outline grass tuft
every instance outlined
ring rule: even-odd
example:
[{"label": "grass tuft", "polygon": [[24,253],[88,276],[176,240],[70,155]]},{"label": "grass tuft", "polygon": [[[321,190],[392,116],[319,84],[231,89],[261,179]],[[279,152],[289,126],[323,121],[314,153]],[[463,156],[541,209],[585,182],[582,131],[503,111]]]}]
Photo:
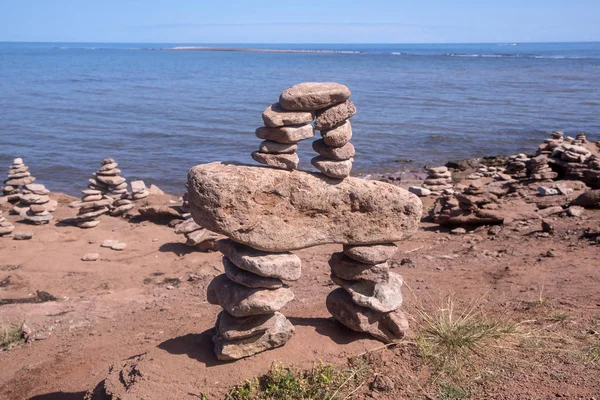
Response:
[{"label": "grass tuft", "polygon": [[420,308],[416,309],[418,318],[417,327],[416,342],[420,355],[431,362],[436,368],[450,372],[458,371],[473,355],[484,356],[489,346],[505,338],[512,336],[518,332],[515,324],[491,316],[483,312],[475,303],[462,312],[457,310],[454,302],[451,297],[447,297],[438,309],[430,312]]},{"label": "grass tuft", "polygon": [[364,376],[367,368],[363,366],[357,369],[338,369],[329,364],[317,363],[311,370],[301,371],[275,363],[268,373],[260,377],[255,378],[233,388],[229,393],[225,400],[325,400],[352,399],[354,394],[366,381]]},{"label": "grass tuft", "polygon": [[24,333],[20,325],[14,324],[4,327],[0,330],[0,350],[9,350],[25,341]]}]

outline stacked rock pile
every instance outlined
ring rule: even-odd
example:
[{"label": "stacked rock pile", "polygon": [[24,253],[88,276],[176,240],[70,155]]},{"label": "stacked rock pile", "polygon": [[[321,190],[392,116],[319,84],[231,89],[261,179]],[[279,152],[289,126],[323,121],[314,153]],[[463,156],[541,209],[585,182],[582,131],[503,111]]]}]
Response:
[{"label": "stacked rock pile", "polygon": [[216,244],[215,244],[219,237],[219,235],[204,228],[199,225],[190,217],[175,226],[175,234],[182,234],[187,238],[186,245],[201,251],[216,251]]},{"label": "stacked rock pile", "polygon": [[[13,212],[20,215],[25,220],[34,224],[39,225],[45,224],[54,218],[50,212],[55,210],[57,206],[57,202],[55,200],[51,200],[47,194],[26,193],[28,194],[22,194],[18,203],[13,208]],[[39,190],[38,193],[43,193],[48,191],[44,188],[46,190]]]},{"label": "stacked rock pile", "polygon": [[[256,130],[256,136],[264,140],[257,151],[251,154],[257,162],[281,169],[297,169],[299,160],[297,153],[297,142],[313,137],[315,129],[321,132],[322,139],[313,142],[313,148],[319,155],[311,160],[312,165],[326,175],[332,178],[342,179],[350,175],[355,149],[349,141],[352,136],[352,130],[349,119],[357,112],[353,102],[349,100],[351,93],[347,87],[338,83],[324,82],[306,82],[291,87],[282,92],[278,103],[272,104],[264,111],[262,116],[265,126]],[[314,127],[310,124],[314,120]]]},{"label": "stacked rock pile", "polygon": [[138,180],[136,181],[132,181],[131,184],[132,194],[131,196],[133,200],[140,200],[145,198],[149,196],[150,192],[143,181],[142,180]]},{"label": "stacked rock pile", "polygon": [[3,214],[2,210],[0,210],[0,236],[3,236],[11,234],[14,229],[15,228],[13,224],[4,217]]},{"label": "stacked rock pile", "polygon": [[398,310],[402,303],[401,288],[403,281],[401,276],[390,271],[388,261],[397,250],[396,244],[391,243],[374,245],[356,246],[345,245],[342,252],[333,254],[329,261],[331,272],[331,280],[342,288],[332,291],[327,297],[326,306],[334,318],[353,330],[358,331],[368,332],[373,336],[387,343],[391,343],[403,338],[408,326],[408,322],[403,312]]},{"label": "stacked rock pile", "polygon": [[511,175],[515,179],[527,179],[527,164],[530,159],[526,154],[520,154],[509,157],[505,171],[506,174]]},{"label": "stacked rock pile", "polygon": [[[100,216],[109,212],[115,200],[109,197],[104,196],[102,191],[98,189],[92,189],[90,188],[82,191],[82,196],[81,201],[71,204],[71,207],[79,207],[78,213],[75,219],[77,226],[81,228],[92,228],[97,226],[100,222]],[[94,183],[87,186],[95,187]]]},{"label": "stacked rock pile", "polygon": [[132,200],[128,199],[121,198],[116,200],[109,206],[110,210],[110,216],[120,216],[124,214],[133,209],[135,205]]},{"label": "stacked rock pile", "polygon": [[13,202],[19,200],[20,196],[20,189],[25,185],[33,183],[36,179],[29,171],[29,167],[25,165],[22,158],[15,158],[9,167],[7,179],[3,181],[4,185],[2,191],[4,196],[6,196],[8,201]]},{"label": "stacked rock pile", "polygon": [[579,132],[576,136],[574,143],[576,145],[582,145],[588,142],[585,134],[584,132]]},{"label": "stacked rock pile", "polygon": [[549,180],[554,179],[558,177],[558,173],[553,171],[549,164],[549,156],[545,154],[541,154],[537,156],[530,159],[527,163],[527,168],[529,179],[534,180]]},{"label": "stacked rock pile", "polygon": [[241,244],[229,239],[222,239],[217,242],[217,248],[223,255],[224,274],[217,277],[208,285],[208,302],[222,306],[224,310],[219,314],[216,325],[216,334],[213,339],[217,356],[222,360],[236,360],[272,348],[282,346],[291,338],[295,331],[294,327],[279,310],[294,298],[294,293],[282,281],[293,281],[299,279],[301,272],[301,262],[297,256],[289,252],[279,253],[263,252]]},{"label": "stacked rock pile", "polygon": [[427,170],[428,175],[424,182],[421,186],[430,190],[433,195],[439,195],[446,189],[453,189],[451,173],[448,168],[444,166],[438,167],[432,167]]},{"label": "stacked rock pile", "polygon": [[102,195],[115,199],[123,199],[127,197],[127,183],[125,178],[120,176],[121,170],[117,168],[118,166],[114,159],[110,158],[102,159],[100,169],[95,173],[95,177],[90,179],[88,189],[100,191]]}]

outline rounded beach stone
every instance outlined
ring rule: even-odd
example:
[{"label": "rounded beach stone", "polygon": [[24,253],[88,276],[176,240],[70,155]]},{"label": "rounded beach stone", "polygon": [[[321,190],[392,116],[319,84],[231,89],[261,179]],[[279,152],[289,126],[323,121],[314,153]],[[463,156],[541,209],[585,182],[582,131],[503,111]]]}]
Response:
[{"label": "rounded beach stone", "polygon": [[322,130],[321,135],[326,145],[334,147],[341,147],[348,143],[352,136],[352,130],[350,121],[347,121],[335,128],[330,130]]},{"label": "rounded beach stone", "polygon": [[339,278],[332,274],[331,277],[332,281],[346,290],[351,296],[353,301],[360,306],[366,307],[379,312],[389,312],[395,310],[401,306],[402,302],[401,288],[403,281],[401,276],[389,271],[389,278],[388,282],[380,283],[369,281],[350,281]]},{"label": "rounded beach stone", "polygon": [[231,281],[224,273],[213,279],[210,283],[207,289],[207,299],[210,304],[220,305],[226,311],[233,316],[238,317],[243,317],[252,315],[271,314],[279,310],[295,297],[293,293],[289,288],[279,288],[274,290],[249,288]]},{"label": "rounded beach stone", "polygon": [[297,144],[289,144],[279,143],[274,141],[268,140],[264,140],[259,147],[259,152],[263,153],[282,154],[289,154],[296,153],[298,147]]},{"label": "rounded beach stone", "polygon": [[281,93],[279,100],[281,107],[287,110],[297,110],[312,111],[322,109],[346,101],[351,95],[349,88],[341,84],[333,82],[306,82],[292,86]]},{"label": "rounded beach stone", "polygon": [[256,129],[255,134],[259,139],[271,140],[279,143],[290,144],[296,143],[299,141],[310,138],[314,136],[314,128],[309,123],[304,125],[286,126],[274,128],[264,127],[260,127]]},{"label": "rounded beach stone", "polygon": [[28,240],[32,239],[33,235],[33,233],[28,231],[19,231],[14,234],[14,240]]},{"label": "rounded beach stone", "polygon": [[341,124],[353,116],[356,112],[356,107],[352,101],[345,101],[344,103],[340,103],[324,110],[317,112],[316,118],[314,124],[314,128],[317,130],[322,130],[331,129]]},{"label": "rounded beach stone", "polygon": [[376,338],[386,343],[392,343],[403,339],[408,329],[408,323],[407,319],[402,311],[397,310],[387,313],[376,312],[368,308],[357,305],[352,301],[352,297],[343,289],[339,288],[331,292],[326,299],[326,306],[328,310],[336,320],[345,326],[354,331],[367,333]]},{"label": "rounded beach stone", "polygon": [[232,281],[241,285],[252,288],[261,288],[274,289],[282,287],[283,283],[280,279],[263,277],[244,270],[239,268],[230,260],[226,257],[223,257],[222,261],[224,266],[224,270],[227,277]]},{"label": "rounded beach stone", "polygon": [[114,169],[118,167],[118,165],[116,162],[112,162],[112,163],[103,164],[100,169],[99,171],[105,171]]},{"label": "rounded beach stone", "polygon": [[100,222],[100,220],[93,220],[89,221],[86,221],[78,222],[77,225],[79,228],[83,228],[86,229],[96,227]]},{"label": "rounded beach stone", "polygon": [[397,246],[393,243],[389,243],[385,244],[381,244],[362,246],[344,245],[343,250],[344,254],[353,259],[359,262],[369,264],[379,264],[388,261],[398,250]]},{"label": "rounded beach stone", "polygon": [[280,253],[270,253],[254,249],[236,242],[230,239],[223,239],[216,243],[217,249],[238,267],[245,270],[264,277],[274,278],[292,281],[298,280],[301,275],[301,259],[296,255],[288,252]]},{"label": "rounded beach stone", "polygon": [[11,233],[16,228],[11,224],[0,224],[0,235],[7,235]]},{"label": "rounded beach stone", "polygon": [[262,164],[268,165],[275,168],[286,169],[290,170],[297,169],[299,161],[299,157],[296,153],[290,154],[271,154],[258,152],[254,151],[251,155],[254,160]]},{"label": "rounded beach stone", "polygon": [[250,356],[274,348],[282,346],[293,336],[295,330],[292,324],[283,315],[279,314],[274,320],[269,328],[260,333],[246,338],[230,340],[226,340],[219,333],[217,328],[217,335],[213,336],[213,341],[215,345],[215,352],[218,359],[226,361],[235,360]]},{"label": "rounded beach stone", "polygon": [[20,158],[15,158],[13,161],[13,165],[19,165],[23,164],[23,159],[19,157]]},{"label": "rounded beach stone", "polygon": [[311,164],[321,172],[326,175],[332,178],[341,179],[345,178],[349,176],[352,168],[353,159],[341,161],[330,160],[322,156],[318,156],[311,159]]},{"label": "rounded beach stone", "polygon": [[45,211],[47,211],[44,205],[38,204],[33,204],[30,206],[30,210],[35,213],[41,213]]},{"label": "rounded beach stone", "polygon": [[439,167],[431,167],[427,169],[428,173],[437,174],[447,173],[448,172],[448,168],[445,166],[441,166]]},{"label": "rounded beach stone", "polygon": [[83,261],[95,261],[99,259],[100,257],[101,256],[97,253],[87,253],[80,259]]},{"label": "rounded beach stone", "polygon": [[320,155],[328,159],[341,161],[348,160],[354,157],[355,153],[355,149],[353,145],[349,142],[344,145],[340,147],[336,147],[330,146],[325,143],[324,139],[320,139],[313,142],[312,145],[313,149]]},{"label": "rounded beach stone", "polygon": [[373,265],[371,264],[366,264],[355,261],[340,252],[332,255],[329,261],[332,273],[339,278],[346,280],[366,280],[379,283],[384,283],[389,281],[389,266],[387,262]]},{"label": "rounded beach stone", "polygon": [[95,194],[91,195],[87,195],[83,196],[81,201],[84,202],[100,201],[103,197],[102,194]]},{"label": "rounded beach stone", "polygon": [[278,127],[283,126],[298,125],[312,122],[314,118],[314,113],[309,111],[288,111],[282,108],[277,102],[267,107],[261,116],[266,127]]},{"label": "rounded beach stone", "polygon": [[[193,166],[188,175],[188,190],[191,214],[196,222],[209,230],[228,236],[237,242],[265,252],[284,252],[329,243],[363,245],[394,242],[406,239],[416,232],[422,215],[423,205],[419,198],[406,190],[387,183],[350,177],[332,184],[332,180],[324,178],[322,174],[219,163],[215,162]],[[237,266],[247,270],[232,257],[226,254]]]}]

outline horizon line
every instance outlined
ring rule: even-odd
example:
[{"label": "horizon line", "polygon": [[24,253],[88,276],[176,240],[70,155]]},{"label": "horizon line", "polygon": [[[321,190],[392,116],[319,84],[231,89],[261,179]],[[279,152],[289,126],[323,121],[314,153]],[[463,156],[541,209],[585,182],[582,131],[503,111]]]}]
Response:
[{"label": "horizon line", "polygon": [[0,43],[32,43],[30,44],[45,43],[49,44],[56,43],[64,43],[87,44],[95,43],[112,44],[218,44],[241,45],[250,45],[254,44],[261,45],[413,45],[424,44],[433,45],[456,44],[503,44],[507,43],[530,44],[565,44],[588,43],[600,43],[600,40],[566,41],[495,41],[473,42],[453,41],[445,42],[192,42],[180,41],[160,42],[114,41],[18,41],[0,40]]}]

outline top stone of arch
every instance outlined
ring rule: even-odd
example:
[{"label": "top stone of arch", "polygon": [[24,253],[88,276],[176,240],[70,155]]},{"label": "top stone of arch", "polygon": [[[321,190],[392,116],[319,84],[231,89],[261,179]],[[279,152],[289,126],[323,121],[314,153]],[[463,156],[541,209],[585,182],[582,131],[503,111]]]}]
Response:
[{"label": "top stone of arch", "polygon": [[280,94],[279,104],[283,109],[291,111],[314,111],[323,109],[346,101],[351,95],[350,89],[344,85],[333,82],[305,82],[293,86],[287,89]]}]

